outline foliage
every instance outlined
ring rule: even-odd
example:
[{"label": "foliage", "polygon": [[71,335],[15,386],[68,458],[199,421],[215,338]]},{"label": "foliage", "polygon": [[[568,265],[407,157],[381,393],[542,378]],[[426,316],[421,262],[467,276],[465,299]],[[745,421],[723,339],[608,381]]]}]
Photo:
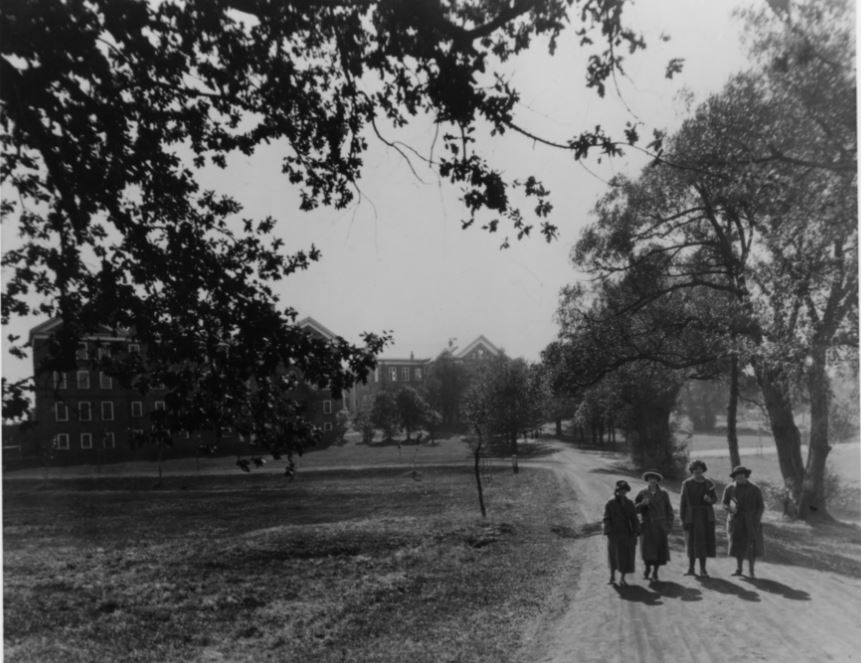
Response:
[{"label": "foliage", "polygon": [[342,409],[337,412],[333,425],[333,433],[335,440],[343,444],[346,440],[345,436],[350,426],[350,415],[349,411],[345,409]]},{"label": "foliage", "polygon": [[[65,324],[42,371],[74,369],[76,340],[103,324],[144,344],[147,355],[135,371],[118,359],[105,358],[98,368],[145,391],[156,380],[169,386],[176,430],[195,430],[214,418],[242,419],[241,409],[265,413],[262,420],[245,417],[243,425],[261,439],[273,439],[266,426],[282,426],[276,403],[291,391],[271,370],[278,365],[292,376],[338,394],[366,375],[387,336],[366,334],[363,346],[310,338],[294,326],[295,311],[279,303],[273,285],[320,258],[316,247],[288,247],[273,234],[281,220],[243,218],[237,202],[201,189],[197,176],[203,167],[225,168],[233,155],[251,155],[262,144],[276,143],[283,151],[282,170],[286,181],[300,190],[302,211],[325,205],[344,208],[355,198],[370,134],[406,155],[402,147],[383,133],[427,116],[440,127],[441,148],[425,159],[441,178],[461,189],[467,227],[481,218],[491,233],[503,222],[521,239],[538,223],[545,238],[555,237],[548,191],[533,174],[510,179],[490,164],[478,148],[477,130],[527,133],[513,121],[518,98],[501,65],[541,40],[552,50],[568,20],[569,0],[544,0],[535,3],[374,1],[310,3],[239,0],[53,2],[44,0],[3,3],[0,25],[4,37],[1,65],[2,221],[15,224],[22,244],[4,254],[3,324],[20,315],[59,316]],[[584,46],[593,45],[585,83],[603,96],[606,80],[621,69],[623,46],[633,53],[646,45],[624,22],[620,3],[588,0],[577,10],[577,35]],[[579,158],[593,149],[616,155],[619,145],[596,126],[561,145]],[[4,390],[4,416],[20,417],[26,398],[20,387]],[[301,415],[293,411],[288,453],[310,441]],[[519,201],[532,205],[531,217],[521,213]],[[12,351],[22,356],[23,348],[11,339]]]},{"label": "foliage", "polygon": [[411,433],[425,425],[429,418],[431,410],[429,406],[419,394],[416,390],[410,387],[403,387],[398,392],[396,396],[396,402],[398,414],[398,421],[401,428],[407,432],[407,440],[410,440]]},{"label": "foliage", "polygon": [[[735,358],[755,372],[769,414],[787,487],[802,514],[823,512],[822,481],[828,448],[828,359],[857,346],[857,219],[854,54],[854,42],[846,18],[851,12],[844,2],[793,2],[793,21],[758,12],[749,16],[759,68],[733,78],[724,90],[708,99],[669,141],[664,156],[633,181],[621,181],[596,207],[597,220],[578,243],[574,261],[598,277],[603,294],[614,310],[634,314],[686,297],[686,309],[703,302],[694,315],[672,316],[670,324],[655,318],[656,328],[643,327],[653,346],[668,329],[677,341],[694,328],[707,352],[678,354],[669,365],[692,366],[704,361],[719,370],[723,359]],[[792,417],[792,385],[804,382],[811,406],[811,441],[808,463],[801,462],[801,437]]]},{"label": "foliage", "polygon": [[375,396],[370,415],[370,421],[377,428],[381,429],[385,440],[390,441],[399,427],[399,414],[397,402],[395,395],[387,391],[382,391]]},{"label": "foliage", "polygon": [[461,419],[461,404],[471,379],[468,369],[462,364],[449,356],[445,355],[438,358],[429,371],[422,390],[422,395],[432,408],[440,413],[443,424],[452,425],[459,423]]},{"label": "foliage", "polygon": [[374,439],[376,432],[374,425],[371,419],[371,413],[365,409],[360,409],[355,415],[353,419],[353,427],[360,432],[362,437],[362,442],[365,444],[370,444]]},{"label": "foliage", "polygon": [[510,445],[512,452],[516,454],[516,444],[518,435],[534,428],[541,422],[542,407],[540,374],[537,368],[520,359],[511,359],[501,356],[484,361],[478,371],[475,381],[467,393],[466,402],[467,415],[472,423],[479,428],[485,439],[499,435]]}]

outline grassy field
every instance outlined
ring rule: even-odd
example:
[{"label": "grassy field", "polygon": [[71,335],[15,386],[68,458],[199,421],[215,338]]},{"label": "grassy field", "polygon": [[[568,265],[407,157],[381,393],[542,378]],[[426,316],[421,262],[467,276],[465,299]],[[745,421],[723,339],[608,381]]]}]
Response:
[{"label": "grassy field", "polygon": [[560,490],[552,472],[526,467],[516,476],[504,468],[485,468],[488,519],[480,518],[474,482],[468,464],[460,468],[422,467],[418,474],[401,468],[300,473],[292,483],[274,473],[174,476],[165,483],[185,489],[136,490],[72,489],[24,481],[5,481],[3,498],[5,660],[10,662],[173,661],[509,661],[514,659],[552,592],[564,553],[558,534],[567,525],[558,509]]}]

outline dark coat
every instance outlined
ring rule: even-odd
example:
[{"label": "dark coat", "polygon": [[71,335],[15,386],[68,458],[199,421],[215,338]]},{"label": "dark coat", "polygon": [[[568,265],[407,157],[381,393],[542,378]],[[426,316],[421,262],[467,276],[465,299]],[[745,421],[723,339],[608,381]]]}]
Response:
[{"label": "dark coat", "polygon": [[649,565],[661,565],[666,563],[670,557],[668,541],[668,535],[672,530],[674,514],[669,495],[666,491],[659,487],[654,494],[647,488],[639,492],[634,501],[636,509],[642,518],[640,547],[642,560]]},{"label": "dark coat", "polygon": [[707,478],[702,482],[698,482],[692,477],[683,482],[681,487],[680,518],[683,524],[685,531],[687,553],[690,559],[697,558],[716,557],[715,514],[713,504],[717,502],[715,484]]},{"label": "dark coat", "polygon": [[603,532],[608,538],[608,561],[611,571],[618,571],[622,573],[634,573],[636,544],[640,528],[636,510],[633,502],[623,495],[619,495],[607,502],[604,509]]},{"label": "dark coat", "polygon": [[[762,556],[764,552],[764,544],[761,520],[765,509],[762,493],[759,487],[752,483],[748,482],[744,484],[730,483],[725,489],[722,500],[723,505],[728,509],[727,526],[727,534],[729,546],[729,555],[736,557]],[[730,501],[735,501],[736,508],[734,514],[730,509]]]}]

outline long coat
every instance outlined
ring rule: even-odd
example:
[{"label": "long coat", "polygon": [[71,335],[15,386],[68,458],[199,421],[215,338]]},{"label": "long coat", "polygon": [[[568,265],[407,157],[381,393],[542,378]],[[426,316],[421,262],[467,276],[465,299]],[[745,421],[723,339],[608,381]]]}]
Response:
[{"label": "long coat", "polygon": [[637,539],[639,532],[639,522],[634,504],[631,500],[623,495],[618,495],[606,503],[604,511],[603,526],[603,532],[608,538],[608,561],[611,572],[633,573],[635,569],[635,555]]},{"label": "long coat", "polygon": [[[730,556],[749,558],[753,556],[762,556],[764,552],[764,546],[761,519],[764,512],[764,501],[760,488],[752,483],[748,482],[744,484],[731,483],[724,490],[722,502],[729,512],[727,519],[727,532]],[[729,508],[731,500],[735,501],[736,509],[734,514]]]},{"label": "long coat", "polygon": [[687,552],[689,559],[702,559],[708,557],[716,557],[715,512],[712,505],[717,502],[716,492],[714,483],[708,479],[698,482],[692,477],[683,482],[681,487],[680,518],[684,526]]},{"label": "long coat", "polygon": [[669,495],[666,491],[659,487],[653,493],[647,488],[639,492],[634,501],[636,508],[642,519],[640,544],[641,556],[645,564],[652,565],[662,565],[667,563],[670,558],[668,535],[672,529],[674,514]]}]

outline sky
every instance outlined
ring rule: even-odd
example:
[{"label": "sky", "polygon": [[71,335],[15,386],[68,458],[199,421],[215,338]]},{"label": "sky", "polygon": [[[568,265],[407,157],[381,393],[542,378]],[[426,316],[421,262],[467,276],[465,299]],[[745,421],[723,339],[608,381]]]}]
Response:
[{"label": "sky", "polygon": [[[509,134],[480,144],[489,162],[509,177],[538,176],[550,190],[554,209],[550,220],[559,227],[559,238],[549,244],[538,234],[518,242],[512,235],[509,249],[499,250],[508,228],[491,235],[475,226],[462,231],[460,221],[464,216],[458,190],[439,180],[416,159],[409,166],[401,155],[372,137],[357,201],[346,210],[321,209],[308,214],[298,210],[298,193],[280,172],[280,150],[277,144],[229,161],[227,169],[201,173],[203,186],[236,197],[244,206],[243,217],[273,217],[289,251],[318,247],[323,258],[304,272],[291,276],[278,288],[282,304],[293,306],[301,317],[310,316],[344,338],[358,343],[362,331],[392,331],[395,342],[384,350],[383,357],[432,358],[452,339],[461,349],[481,334],[512,357],[538,360],[542,349],[556,337],[555,313],[561,288],[584,277],[572,267],[569,255],[598,198],[608,190],[606,181],[618,172],[634,176],[647,159],[634,152],[620,158],[575,162],[569,153],[536,145],[522,136]],[[531,132],[562,142],[599,123],[620,136],[627,120],[642,120],[641,135],[650,136],[652,128],[676,128],[694,105],[720,89],[730,75],[745,68],[745,58],[740,43],[741,23],[730,16],[735,6],[756,6],[765,0],[641,0],[629,9],[633,24],[645,37],[649,48],[628,58],[626,77],[619,80],[619,91],[610,88],[604,101],[585,87],[585,57],[571,29],[564,35],[555,57],[539,46],[506,67],[523,94],[516,121]],[[420,119],[403,131],[386,133],[426,154],[434,148],[434,126]],[[30,318],[4,329],[3,376],[13,380],[31,373],[30,361],[15,360],[4,351],[7,332],[24,333],[41,320]],[[669,82],[663,75],[668,60],[675,57],[685,58],[684,71]],[[3,244],[14,241],[11,228],[3,227]]]}]

